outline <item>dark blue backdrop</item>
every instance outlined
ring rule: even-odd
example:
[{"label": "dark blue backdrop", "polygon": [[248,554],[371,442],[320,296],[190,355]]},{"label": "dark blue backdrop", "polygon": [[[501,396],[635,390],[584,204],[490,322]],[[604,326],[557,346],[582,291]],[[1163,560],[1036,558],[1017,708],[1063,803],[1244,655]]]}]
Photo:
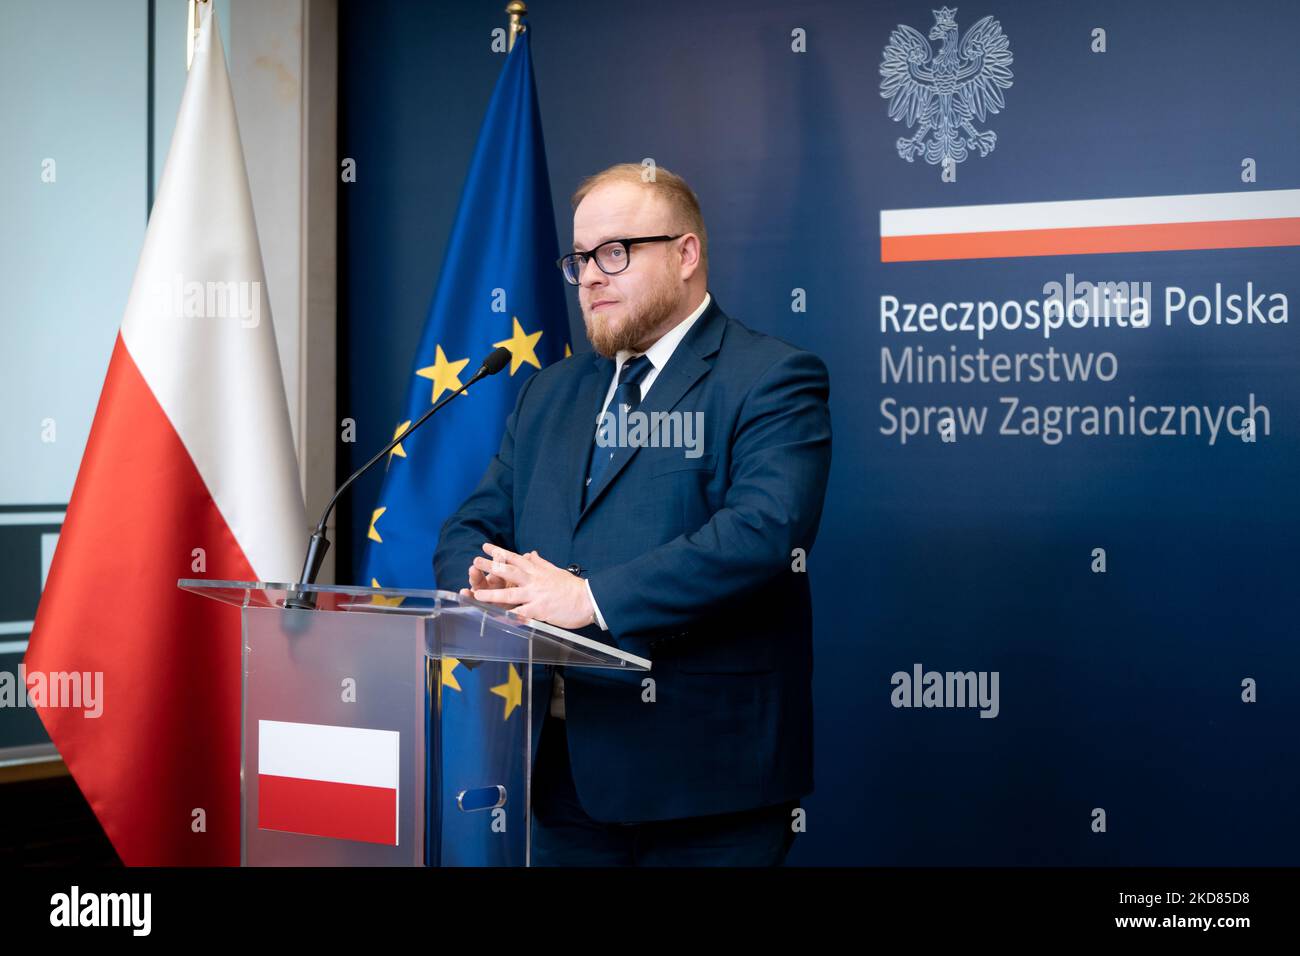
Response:
[{"label": "dark blue backdrop", "polygon": [[[686,177],[700,196],[709,228],[712,291],[733,317],[819,353],[830,364],[836,449],[826,512],[810,562],[816,606],[816,791],[790,861],[799,864],[1293,864],[1300,861],[1296,607],[1299,351],[1291,325],[1230,329],[1157,323],[1143,333],[1073,332],[1058,348],[1115,351],[1121,372],[1112,385],[882,386],[880,346],[978,347],[964,336],[929,336],[917,344],[880,334],[880,294],[925,301],[1040,298],[1042,283],[1075,275],[1213,292],[1213,282],[1298,294],[1296,248],[881,264],[880,209],[1300,187],[1300,72],[1294,46],[1300,11],[1292,2],[1063,3],[998,0],[958,8],[962,31],[985,13],[998,17],[1016,55],[1006,111],[979,126],[997,131],[996,151],[960,164],[957,183],[942,183],[935,167],[899,160],[877,72],[890,31],[900,22],[928,32],[932,3],[664,2],[649,13],[603,2],[536,2],[533,50],[561,247],[571,242],[568,196],[581,177],[614,162],[651,158]],[[341,468],[353,468],[391,435],[479,125],[503,58],[489,49],[503,3],[432,4],[374,0],[343,4],[342,154],[357,159],[358,182],[342,186],[340,408],[359,425]],[[945,445],[933,437],[903,445],[879,432],[885,394],[916,404],[988,402],[996,422],[999,394],[1040,402],[1244,403],[1248,391],[1271,408],[1271,433],[1254,444],[1186,438],[1068,438],[1058,446],[993,434]],[[889,676],[918,662],[928,669],[1000,671],[1000,716],[981,720],[973,709],[894,709]],[[351,540],[361,539],[378,489],[375,479],[359,485],[349,516]],[[1048,344],[1023,333],[994,333],[988,350],[1037,351]],[[586,347],[575,299],[569,295],[574,348]],[[1241,680],[1259,680],[1259,703],[1241,703]],[[1092,548],[1108,550],[1108,573],[1089,572]],[[1240,161],[1256,159],[1260,182],[1242,184]],[[1108,53],[1090,52],[1092,28],[1107,29]],[[792,29],[806,29],[808,53],[790,52]],[[790,311],[793,288],[807,289],[807,313]],[[1107,810],[1107,833],[1091,832],[1094,807]]]}]

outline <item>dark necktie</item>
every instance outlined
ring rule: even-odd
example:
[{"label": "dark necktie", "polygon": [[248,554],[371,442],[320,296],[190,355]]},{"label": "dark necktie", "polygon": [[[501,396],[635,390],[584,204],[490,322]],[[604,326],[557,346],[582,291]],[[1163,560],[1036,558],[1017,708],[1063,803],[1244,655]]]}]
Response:
[{"label": "dark necktie", "polygon": [[[626,405],[629,412],[637,408],[641,400],[641,383],[653,367],[647,356],[642,355],[626,360],[620,371],[617,386],[606,412],[614,417],[615,434],[619,405]],[[583,500],[584,508],[587,498],[587,492],[595,485],[613,457],[616,447],[598,445],[594,437],[589,463],[587,483],[584,489]]]}]

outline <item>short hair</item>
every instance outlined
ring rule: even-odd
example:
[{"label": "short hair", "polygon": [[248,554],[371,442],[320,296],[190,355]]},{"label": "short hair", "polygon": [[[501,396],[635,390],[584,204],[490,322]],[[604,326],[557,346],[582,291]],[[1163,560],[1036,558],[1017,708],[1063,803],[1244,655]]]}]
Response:
[{"label": "short hair", "polygon": [[683,178],[661,166],[653,166],[636,163],[620,163],[584,178],[572,196],[571,205],[575,211],[585,197],[595,188],[609,183],[629,183],[642,186],[652,191],[668,207],[670,218],[669,231],[674,234],[694,233],[698,236],[700,245],[700,265],[707,273],[707,232],[697,196]]}]

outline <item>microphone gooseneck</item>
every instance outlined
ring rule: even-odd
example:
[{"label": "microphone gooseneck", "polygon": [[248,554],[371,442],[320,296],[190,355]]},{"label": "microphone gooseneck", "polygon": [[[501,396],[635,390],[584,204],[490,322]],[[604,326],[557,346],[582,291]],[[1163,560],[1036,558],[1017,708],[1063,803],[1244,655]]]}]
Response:
[{"label": "microphone gooseneck", "polygon": [[315,607],[315,592],[304,592],[305,587],[314,584],[330,545],[326,533],[327,522],[338,500],[353,483],[402,441],[407,439],[436,412],[452,399],[463,393],[472,385],[481,379],[499,373],[511,359],[510,350],[503,346],[497,348],[484,359],[479,368],[469,380],[436,403],[408,428],[395,437],[341,484],[326,506],[310,538],[301,574],[295,586],[289,593],[285,602],[286,608],[311,609]]}]

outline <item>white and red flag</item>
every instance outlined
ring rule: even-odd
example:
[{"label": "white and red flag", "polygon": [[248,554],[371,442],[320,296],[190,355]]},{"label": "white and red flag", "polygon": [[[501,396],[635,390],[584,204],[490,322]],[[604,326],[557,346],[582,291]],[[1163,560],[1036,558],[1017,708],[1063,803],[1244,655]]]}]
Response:
[{"label": "white and red flag", "polygon": [[398,846],[399,778],[399,735],[396,731],[267,720],[258,720],[258,828]]},{"label": "white and red flag", "polygon": [[881,262],[916,261],[1274,247],[1300,245],[1300,189],[1279,189],[1207,194],[1172,195],[881,210]]},{"label": "white and red flag", "polygon": [[177,590],[177,578],[292,580],[306,539],[306,522],[251,199],[226,63],[214,14],[205,12],[173,136],[124,315],[25,660],[27,673],[102,672],[103,714],[94,719],[81,710],[34,703],[48,732],[121,858],[129,865],[239,864],[240,634],[238,609]]}]

